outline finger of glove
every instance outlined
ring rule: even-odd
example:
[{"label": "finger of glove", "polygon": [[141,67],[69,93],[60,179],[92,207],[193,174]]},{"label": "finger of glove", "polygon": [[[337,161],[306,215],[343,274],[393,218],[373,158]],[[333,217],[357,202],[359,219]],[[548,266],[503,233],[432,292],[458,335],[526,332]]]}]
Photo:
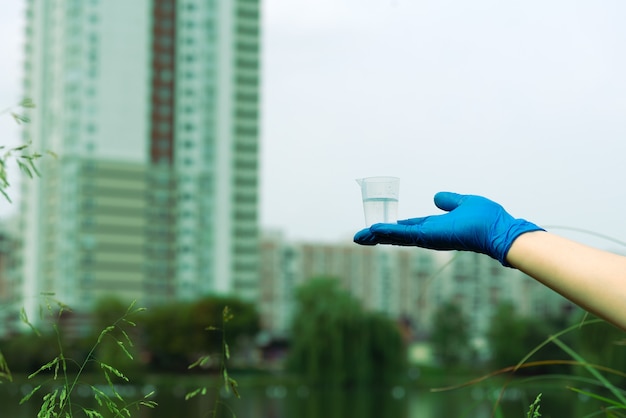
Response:
[{"label": "finger of glove", "polygon": [[434,197],[434,202],[437,207],[448,212],[453,210],[457,208],[461,204],[463,200],[467,196],[451,192],[438,192]]},{"label": "finger of glove", "polygon": [[414,231],[416,227],[415,225],[409,225],[385,223],[371,225],[370,230],[371,234],[375,236],[379,243],[386,244],[409,246],[407,245],[415,245],[415,236]]},{"label": "finger of glove", "polygon": [[361,245],[367,245],[371,246],[375,245],[379,243],[378,237],[371,233],[370,228],[366,228],[356,233],[353,239],[354,242]]},{"label": "finger of glove", "polygon": [[[439,250],[466,249],[466,246],[460,241],[458,236],[454,233],[455,215],[450,214],[435,215],[427,217],[408,220],[415,223],[398,224],[394,227],[382,227],[371,228],[373,234],[379,235],[384,234],[384,238],[380,237],[379,239],[402,241],[399,245],[411,245]],[[406,228],[404,232],[400,227]]]}]

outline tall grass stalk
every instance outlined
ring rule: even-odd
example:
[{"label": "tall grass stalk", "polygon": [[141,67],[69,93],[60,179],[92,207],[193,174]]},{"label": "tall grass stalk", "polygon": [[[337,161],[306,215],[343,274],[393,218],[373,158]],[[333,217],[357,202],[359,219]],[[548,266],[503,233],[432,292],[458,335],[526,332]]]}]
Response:
[{"label": "tall grass stalk", "polygon": [[[585,320],[562,330],[546,339],[531,350],[515,365],[499,369],[474,379],[452,386],[431,389],[432,392],[439,392],[453,390],[474,385],[499,375],[509,374],[509,380],[501,386],[499,398],[495,401],[492,413],[493,418],[501,416],[499,405],[506,388],[513,382],[513,378],[517,370],[548,365],[568,365],[582,367],[590,373],[591,378],[586,378],[570,375],[553,375],[536,377],[520,380],[519,383],[548,378],[582,382],[609,390],[616,399],[612,399],[569,386],[567,388],[573,391],[604,402],[613,409],[626,409],[626,396],[623,391],[611,383],[602,373],[612,374],[617,376],[626,377],[626,373],[612,368],[587,362],[584,358],[560,339],[565,334],[589,325],[604,322],[601,318],[592,320]],[[553,343],[563,350],[573,360],[565,360],[561,359],[553,360],[529,361],[531,357],[549,343]]]},{"label": "tall grass stalk", "polygon": [[536,398],[532,404],[530,405],[529,410],[527,414],[527,418],[538,418],[541,416],[540,409],[540,403],[542,394],[540,393]]},{"label": "tall grass stalk", "polygon": [[[39,177],[40,173],[35,162],[44,155],[35,152],[30,152],[30,143],[14,147],[8,147],[4,145],[0,145],[0,193],[9,203],[13,203],[7,191],[10,186],[8,175],[7,166],[10,160],[14,159],[22,173],[26,174],[30,178]],[[30,118],[23,112],[36,106],[31,99],[25,98],[16,105],[6,108],[0,111],[0,116],[9,113],[18,124],[26,123],[30,122]],[[52,151],[46,153],[56,157]]]},{"label": "tall grass stalk", "polygon": [[4,356],[0,350],[0,382],[1,384],[3,379],[9,382],[12,382],[13,380],[12,374]]},{"label": "tall grass stalk", "polygon": [[622,390],[618,388],[599,372],[597,368],[585,361],[585,359],[558,338],[554,338],[553,342],[574,359],[582,366],[596,379],[617,398],[622,407],[626,410],[626,398]]},{"label": "tall grass stalk", "polygon": [[[221,404],[228,409],[233,417],[236,415],[228,405],[220,401],[220,393],[223,389],[227,393],[233,392],[236,397],[240,398],[237,381],[229,375],[228,370],[227,363],[230,358],[230,348],[226,339],[226,324],[234,317],[229,307],[225,306],[222,312],[222,323],[221,327],[210,326],[205,329],[208,331],[217,331],[221,333],[221,351],[219,371],[220,376],[223,380],[223,384],[217,385],[215,389],[215,396],[216,402],[211,414],[213,418],[217,417],[218,406]],[[185,401],[199,395],[206,395],[210,389],[206,386],[202,386],[186,394]],[[209,363],[211,359],[211,355],[205,355],[198,358],[195,362],[188,366],[188,369],[204,366]]]},{"label": "tall grass stalk", "polygon": [[[77,387],[84,384],[90,388],[93,398],[99,407],[107,410],[115,417],[130,417],[130,407],[137,407],[144,406],[152,409],[158,404],[149,399],[154,393],[149,393],[139,400],[128,403],[119,392],[114,381],[130,382],[128,378],[119,370],[111,365],[100,361],[95,356],[96,350],[101,344],[104,338],[113,338],[121,353],[133,360],[133,356],[129,351],[133,343],[125,328],[137,326],[130,318],[136,314],[145,310],[145,308],[135,308],[135,301],[130,305],[125,313],[116,321],[102,330],[88,353],[82,361],[77,361],[71,358],[66,357],[59,327],[61,316],[68,308],[57,301],[55,305],[48,303],[48,314],[53,314],[56,308],[56,320],[52,325],[56,338],[59,354],[50,361],[28,376],[30,380],[45,372],[52,372],[52,378],[45,383],[52,385],[50,391],[43,395],[38,417],[44,418],[63,417],[72,418],[76,410],[80,410],[88,417],[103,417],[102,412],[95,409],[83,407],[72,402],[72,396]],[[108,386],[110,394],[91,384],[84,383],[81,379],[88,363],[95,363],[100,369]],[[39,384],[29,393],[20,400],[20,404],[28,401],[41,390],[44,384]],[[68,365],[78,367],[74,374],[68,370]],[[23,319],[30,327],[35,328],[23,313]],[[114,331],[118,331],[122,337],[115,336]],[[59,380],[61,384],[53,384]]]}]

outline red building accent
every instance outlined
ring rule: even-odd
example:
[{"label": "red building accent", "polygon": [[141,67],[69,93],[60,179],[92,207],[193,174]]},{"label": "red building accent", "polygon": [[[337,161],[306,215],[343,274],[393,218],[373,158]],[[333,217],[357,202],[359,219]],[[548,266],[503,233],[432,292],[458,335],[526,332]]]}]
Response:
[{"label": "red building accent", "polygon": [[172,165],[174,150],[175,104],[176,40],[176,0],[153,0],[152,54],[151,107],[150,147],[151,163],[165,163]]}]

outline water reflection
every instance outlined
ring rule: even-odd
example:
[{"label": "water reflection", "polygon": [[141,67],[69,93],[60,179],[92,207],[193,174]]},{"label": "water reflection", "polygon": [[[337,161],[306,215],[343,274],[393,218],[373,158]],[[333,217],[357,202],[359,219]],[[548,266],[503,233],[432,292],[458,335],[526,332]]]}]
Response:
[{"label": "water reflection", "polygon": [[[304,386],[269,385],[265,387],[242,389],[242,398],[226,397],[216,404],[214,398],[209,396],[186,402],[180,398],[163,393],[158,396],[161,411],[152,418],[177,417],[181,412],[187,417],[204,417],[217,406],[218,410],[217,416],[223,418],[239,417],[266,418],[340,418],[356,416],[360,418],[428,418],[455,417],[488,418],[492,416],[494,401],[500,394],[499,388],[477,388],[439,393],[432,393],[427,390],[411,389],[399,386],[386,389],[364,390],[313,390]],[[519,417],[526,416],[526,411],[537,392],[531,391],[527,396],[525,391],[517,389],[505,396],[502,402],[502,412],[505,417]],[[551,394],[543,406],[544,417],[576,417],[572,413],[570,404],[561,402]],[[550,411],[557,411],[553,415]]]},{"label": "water reflection", "polygon": [[[472,387],[460,390],[438,393],[399,386],[369,390],[346,390],[312,389],[302,385],[292,385],[272,384],[241,387],[241,399],[237,399],[232,393],[222,392],[217,403],[215,394],[201,395],[186,402],[184,385],[175,383],[167,389],[158,389],[155,398],[159,405],[156,409],[141,408],[132,410],[132,417],[149,418],[189,418],[213,416],[213,410],[217,408],[216,417],[229,418],[235,416],[239,418],[339,418],[349,417],[370,418],[428,418],[455,417],[488,418],[492,416],[494,400],[501,396],[499,387]],[[544,393],[541,405],[542,418],[559,417],[580,417],[592,411],[598,411],[598,406],[582,401],[561,386],[553,388],[510,388],[503,396],[501,417],[523,417],[537,394]],[[0,386],[0,403],[2,407],[1,417],[32,418],[38,414],[38,401],[34,399],[20,406],[19,399],[28,388],[10,384]],[[87,407],[95,407],[93,400],[76,392],[76,401]],[[144,392],[145,387],[127,388],[127,394]]]}]

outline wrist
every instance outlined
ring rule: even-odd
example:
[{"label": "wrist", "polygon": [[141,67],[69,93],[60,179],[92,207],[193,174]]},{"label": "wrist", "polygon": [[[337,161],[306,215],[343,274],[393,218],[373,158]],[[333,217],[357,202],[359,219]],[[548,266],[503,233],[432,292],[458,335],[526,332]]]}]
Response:
[{"label": "wrist", "polygon": [[514,223],[508,228],[506,232],[501,238],[500,250],[496,253],[498,261],[505,267],[514,267],[509,263],[508,256],[511,249],[519,237],[528,233],[545,231],[545,229],[523,219],[516,219]]}]

